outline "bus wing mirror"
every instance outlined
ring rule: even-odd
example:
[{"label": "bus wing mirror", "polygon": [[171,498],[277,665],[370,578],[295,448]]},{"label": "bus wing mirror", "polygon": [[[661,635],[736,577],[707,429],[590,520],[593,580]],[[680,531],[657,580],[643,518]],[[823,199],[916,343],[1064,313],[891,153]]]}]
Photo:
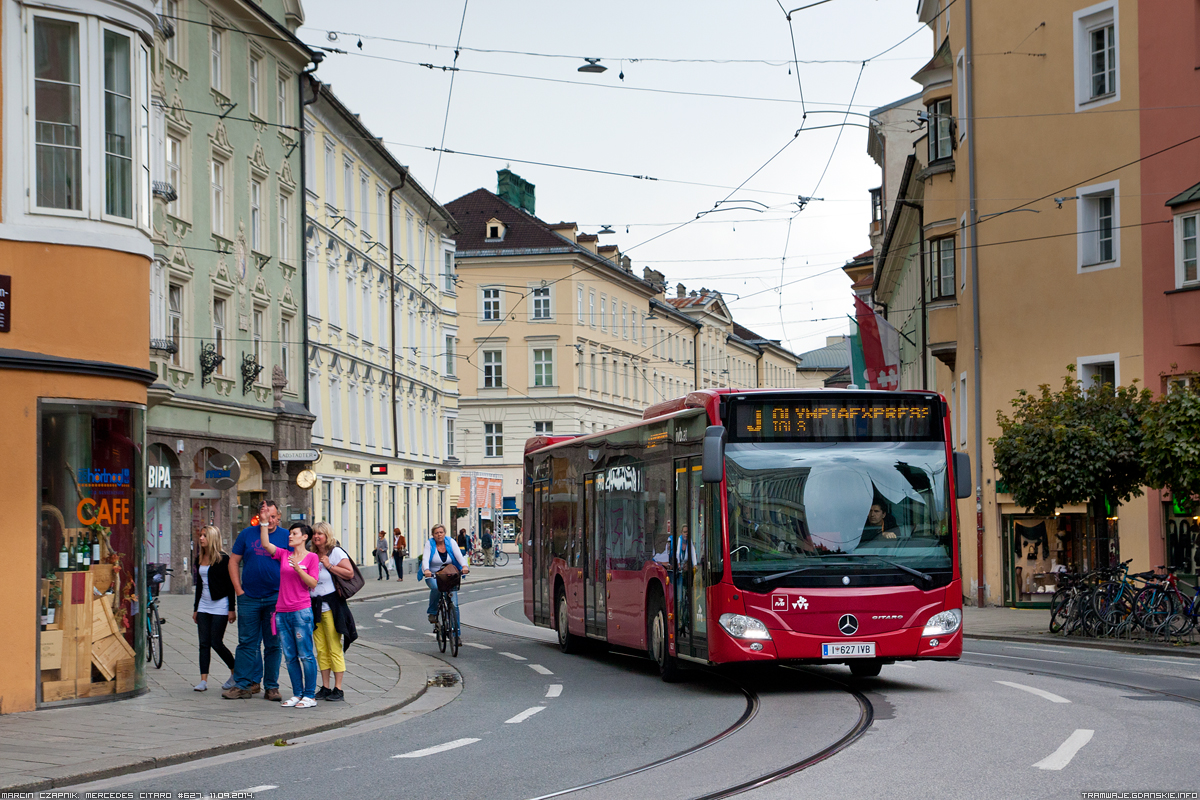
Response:
[{"label": "bus wing mirror", "polygon": [[972,497],[971,467],[969,453],[954,452],[954,463],[956,498],[961,499]]},{"label": "bus wing mirror", "polygon": [[706,428],[703,445],[702,464],[702,480],[707,483],[718,483],[724,478],[724,466],[726,435],[726,429],[718,424]]}]

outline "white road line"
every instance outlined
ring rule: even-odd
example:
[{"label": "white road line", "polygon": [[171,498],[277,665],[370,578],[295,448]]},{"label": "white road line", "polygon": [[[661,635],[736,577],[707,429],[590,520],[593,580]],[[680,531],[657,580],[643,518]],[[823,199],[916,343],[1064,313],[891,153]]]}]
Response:
[{"label": "white road line", "polygon": [[539,664],[529,664],[528,666],[533,670],[538,673],[544,675],[551,675],[554,673],[552,671]]},{"label": "white road line", "polygon": [[523,722],[546,708],[545,706],[536,706],[528,709],[505,721],[505,724],[518,724]]},{"label": "white road line", "polygon": [[1076,729],[1055,752],[1032,766],[1044,770],[1062,770],[1072,759],[1093,737],[1095,731],[1087,729]]},{"label": "white road line", "polygon": [[548,691],[545,696],[547,698],[555,698],[561,696],[563,688],[563,685],[559,684],[549,685]]},{"label": "white road line", "polygon": [[419,603],[421,601],[411,601],[409,602],[408,602],[404,605],[411,605]]},{"label": "white road line", "polygon": [[260,786],[252,787],[241,791],[249,793],[259,792],[263,792],[279,788],[278,786],[274,785],[262,785]]},{"label": "white road line", "polygon": [[403,630],[410,631],[414,631],[415,629],[404,625],[400,625],[398,624],[394,627],[396,627]]},{"label": "white road line", "polygon": [[890,666],[901,668],[912,669],[916,669],[917,667],[913,665],[903,664],[893,664]]},{"label": "white road line", "polygon": [[480,741],[480,738],[463,738],[439,745],[403,754],[396,755],[391,758],[417,758],[432,755],[465,746]]},{"label": "white road line", "polygon": [[995,681],[996,683],[1028,692],[1055,703],[1066,704],[1072,702],[1067,699],[1053,693],[1033,687],[1013,682],[1005,681]]},{"label": "white road line", "polygon": [[468,590],[468,593],[474,593],[479,591],[478,589],[474,589],[472,590]]},{"label": "white road line", "polygon": [[381,618],[377,620],[382,623],[389,624],[395,624],[391,621],[386,619]]},{"label": "white road line", "polygon": [[381,611],[382,612],[375,613],[374,616],[377,619],[381,618],[385,612]]},{"label": "white road line", "polygon": [[477,648],[475,649],[489,650],[494,649],[490,646],[473,642],[465,642],[464,645],[470,647]]},{"label": "white road line", "polygon": [[524,661],[528,660],[525,657],[515,654],[507,652],[500,652],[499,654],[506,657],[519,661]]},{"label": "white road line", "polygon": [[436,638],[436,633],[432,632],[426,632],[425,635]]}]

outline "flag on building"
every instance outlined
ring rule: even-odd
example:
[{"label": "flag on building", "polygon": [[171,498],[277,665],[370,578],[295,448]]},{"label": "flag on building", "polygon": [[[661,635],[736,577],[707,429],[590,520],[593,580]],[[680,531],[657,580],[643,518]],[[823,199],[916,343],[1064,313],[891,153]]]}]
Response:
[{"label": "flag on building", "polygon": [[854,373],[852,382],[857,385],[873,389],[899,389],[900,347],[900,334],[884,317],[873,310],[856,295],[854,299],[858,332],[851,337],[851,362]]}]

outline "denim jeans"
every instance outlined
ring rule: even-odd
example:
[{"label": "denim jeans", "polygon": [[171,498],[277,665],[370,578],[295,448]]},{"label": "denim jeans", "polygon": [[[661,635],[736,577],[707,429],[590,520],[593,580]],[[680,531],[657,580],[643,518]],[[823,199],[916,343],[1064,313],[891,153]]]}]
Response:
[{"label": "denim jeans", "polygon": [[238,686],[247,690],[253,683],[261,683],[264,690],[277,689],[278,685],[281,654],[279,637],[271,631],[271,616],[274,612],[278,595],[272,594],[263,598],[254,598],[244,594],[237,598],[238,641],[235,658],[234,677]]},{"label": "denim jeans", "polygon": [[[437,583],[436,578],[431,577],[424,580],[431,589],[430,595],[429,606],[427,610],[427,614],[436,614],[442,593],[437,587]],[[461,636],[461,632],[459,614],[459,604],[458,591],[450,592],[453,601],[454,609],[454,623],[456,636]]]},{"label": "denim jeans", "polygon": [[315,694],[317,667],[314,653],[313,632],[314,620],[311,607],[296,611],[276,613],[276,622],[279,641],[282,648],[292,686],[293,697],[314,698]]}]

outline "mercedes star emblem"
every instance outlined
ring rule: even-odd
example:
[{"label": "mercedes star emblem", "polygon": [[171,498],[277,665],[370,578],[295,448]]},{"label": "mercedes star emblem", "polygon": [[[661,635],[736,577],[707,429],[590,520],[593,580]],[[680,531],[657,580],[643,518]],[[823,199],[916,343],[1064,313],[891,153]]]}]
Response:
[{"label": "mercedes star emblem", "polygon": [[845,614],[840,617],[838,624],[838,628],[843,635],[850,636],[854,635],[857,631],[859,627],[857,619],[852,614]]}]

